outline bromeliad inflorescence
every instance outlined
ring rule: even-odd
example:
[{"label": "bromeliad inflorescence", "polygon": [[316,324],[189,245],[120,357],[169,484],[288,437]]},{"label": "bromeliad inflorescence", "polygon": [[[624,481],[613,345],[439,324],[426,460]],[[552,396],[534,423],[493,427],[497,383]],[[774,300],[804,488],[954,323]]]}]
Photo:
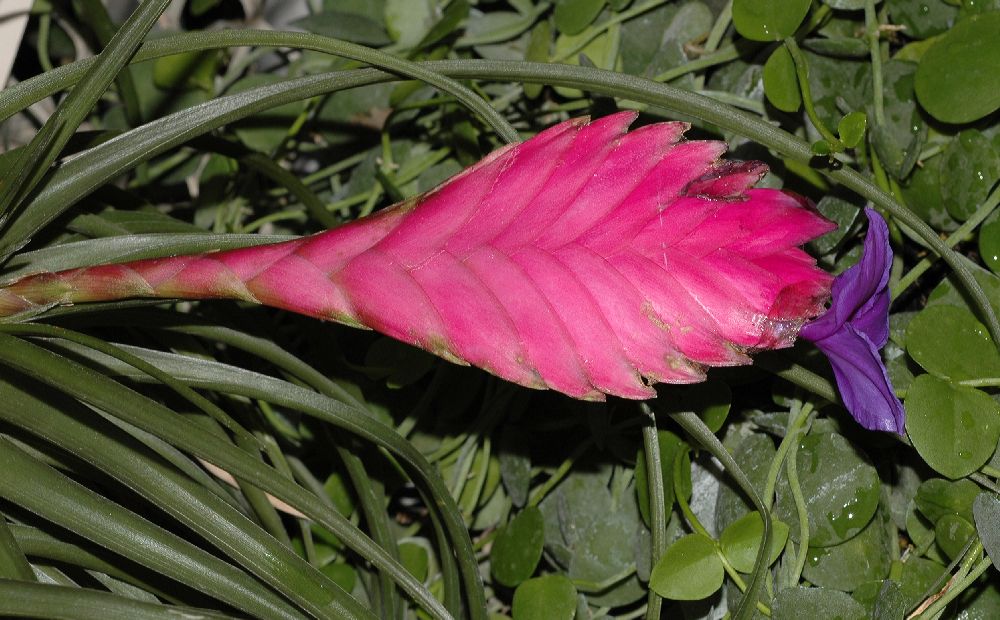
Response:
[{"label": "bromeliad inflorescence", "polygon": [[[705,367],[749,364],[752,351],[790,346],[805,323],[823,313],[833,285],[833,310],[807,329],[822,350],[832,352],[839,382],[855,378],[838,362],[854,344],[835,335],[843,324],[867,335],[857,321],[888,310],[883,303],[843,321],[838,285],[799,246],[834,227],[803,198],[777,190],[752,188],[767,170],[762,162],[723,162],[724,142],[682,140],[687,124],[675,122],[653,124],[625,133],[637,115],[626,111],[591,122],[581,118],[561,123],[524,142],[499,149],[434,190],[334,230],[283,243],[231,251],[149,260],[33,275],[0,289],[0,316],[52,305],[129,298],[228,298],[254,302],[379,331],[460,363],[469,363],[524,386],[555,389],[573,397],[600,400],[607,394],[636,399],[655,397],[654,383],[690,383],[704,380]],[[865,346],[880,340],[869,333]]]}]

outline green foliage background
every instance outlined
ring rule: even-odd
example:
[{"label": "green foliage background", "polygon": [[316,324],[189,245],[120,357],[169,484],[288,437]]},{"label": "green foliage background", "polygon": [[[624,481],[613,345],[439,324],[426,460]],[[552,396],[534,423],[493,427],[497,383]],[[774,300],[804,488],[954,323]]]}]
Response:
[{"label": "green foliage background", "polygon": [[826,362],[808,346],[758,356],[755,366],[715,372],[699,387],[662,386],[649,406],[624,401],[590,404],[512,386],[473,369],[458,367],[374,334],[232,302],[82,304],[3,320],[0,331],[0,616],[155,619],[185,613],[264,618],[558,618],[759,617],[992,618],[1000,614],[1000,593],[990,559],[1000,552],[999,488],[1000,282],[1000,4],[994,0],[310,0],[304,3],[146,0],[121,24],[96,0],[38,0],[10,84],[0,95],[0,235],[1,285],[28,273],[271,242],[342,224],[433,187],[497,147],[574,115],[639,109],[641,123],[677,118],[693,122],[692,136],[728,140],[732,158],[765,160],[772,168],[764,183],[808,195],[841,227],[809,248],[828,269],[838,273],[858,258],[866,202],[888,218],[894,247],[892,337],[883,355],[908,415],[905,439],[862,432],[839,405]]}]

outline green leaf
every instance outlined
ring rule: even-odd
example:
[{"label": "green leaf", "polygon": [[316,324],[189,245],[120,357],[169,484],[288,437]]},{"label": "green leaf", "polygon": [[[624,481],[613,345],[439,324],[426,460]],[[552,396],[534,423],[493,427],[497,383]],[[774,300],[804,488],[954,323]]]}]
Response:
[{"label": "green leaf", "polygon": [[974,502],[973,508],[977,533],[982,541],[985,551],[993,563],[994,567],[1000,570],[1000,499],[994,494],[985,492],[978,495]]},{"label": "green leaf", "polygon": [[[684,441],[677,435],[667,430],[658,430],[657,434],[661,461],[661,473],[664,484],[664,505],[665,511],[668,515],[675,501],[673,481],[673,464],[677,454],[685,445]],[[645,451],[641,448],[637,452],[635,473],[636,487],[639,510],[644,522],[650,524],[648,480],[648,472]]]},{"label": "green leaf", "polygon": [[949,478],[961,478],[975,471],[985,464],[996,449],[1000,433],[1000,406],[987,394],[979,390],[954,385],[925,373],[917,377],[908,391],[905,401],[907,432],[914,446],[930,467]]},{"label": "green leaf", "polygon": [[763,79],[765,94],[769,102],[779,110],[790,113],[798,111],[802,103],[801,93],[793,60],[787,48],[783,45],[777,47],[771,54],[764,66]]},{"label": "green leaf", "polygon": [[779,41],[794,34],[807,14],[811,4],[811,0],[734,0],[732,9],[734,26],[739,34],[753,41]]},{"label": "green leaf", "polygon": [[838,133],[839,137],[846,147],[853,148],[859,145],[863,139],[867,124],[867,115],[863,112],[858,111],[847,114],[843,117],[838,125]]},{"label": "green leaf", "polygon": [[[922,220],[939,230],[954,230],[959,225],[948,212],[944,204],[940,179],[940,172],[944,156],[938,156],[925,161],[923,167],[914,167],[907,184],[903,186],[903,195],[907,203]],[[873,128],[872,136],[875,146],[879,144],[879,134],[880,126]]]},{"label": "green leaf", "polygon": [[969,129],[963,131],[951,142],[943,156],[940,171],[941,193],[948,211],[956,220],[964,221],[977,211],[1000,176],[1000,152],[986,136],[977,130]]},{"label": "green leaf", "polygon": [[[552,43],[552,36],[550,22],[547,20],[541,20],[532,30],[530,36],[528,45],[525,51],[525,60],[529,62],[548,62],[550,50]],[[543,89],[543,84],[524,84],[525,96],[532,99],[537,98]]]},{"label": "green leaf", "polygon": [[935,540],[941,549],[949,559],[954,559],[960,556],[966,545],[976,534],[976,529],[969,521],[957,515],[945,515],[935,523]]},{"label": "green leaf", "polygon": [[943,0],[932,1],[924,0],[886,0],[892,22],[904,26],[907,36],[917,39],[924,39],[943,33],[951,27],[957,17],[958,9]]},{"label": "green leaf", "polygon": [[[154,570],[251,614],[291,618],[297,617],[292,607],[249,575],[185,540],[87,488],[29,455],[6,439],[0,439],[0,464],[9,475],[0,480],[0,493],[8,501],[89,539],[110,550],[145,565]],[[134,545],[135,540],[143,540],[143,545]],[[39,488],[46,489],[44,495],[37,492]]]},{"label": "green leaf", "polygon": [[214,80],[218,64],[219,54],[214,51],[201,51],[176,55],[158,59],[153,63],[153,80],[155,85],[162,90],[179,90],[189,88],[196,88],[208,91],[212,91],[214,87]]},{"label": "green leaf", "polygon": [[[755,432],[742,439],[732,451],[733,458],[747,474],[752,484],[757,488],[764,488],[771,463],[775,456],[776,452],[773,442],[769,436],[763,433]],[[721,485],[715,509],[715,519],[717,528],[724,529],[730,524],[743,516],[753,508],[744,495],[729,485]]]},{"label": "green leaf", "polygon": [[580,34],[594,21],[606,4],[606,0],[557,0],[554,15],[555,26],[562,34],[573,35]]},{"label": "green leaf", "polygon": [[[759,513],[754,512],[746,515],[728,526],[722,533],[719,541],[722,552],[733,567],[743,573],[751,573],[763,538],[763,522]],[[775,562],[783,550],[788,537],[789,528],[783,521],[775,520],[772,523],[771,544],[768,562],[768,567]]]},{"label": "green leaf", "polygon": [[936,119],[950,123],[968,123],[988,115],[1000,107],[1000,36],[1000,11],[970,17],[961,21],[922,56],[916,78],[916,94],[922,106]]},{"label": "green leaf", "polygon": [[386,45],[392,42],[382,23],[366,16],[354,13],[331,10],[326,10],[296,20],[291,24],[307,31],[325,36],[376,47]]},{"label": "green leaf", "polygon": [[954,306],[939,305],[925,308],[913,318],[906,331],[907,350],[916,362],[933,375],[954,381],[988,378],[1000,378],[1000,353],[986,329],[967,309]]},{"label": "green leaf", "polygon": [[652,570],[649,583],[651,589],[662,597],[677,600],[698,600],[708,597],[721,587],[724,577],[724,568],[713,541],[702,534],[690,534],[677,540],[668,548]]},{"label": "green leaf", "polygon": [[883,123],[871,128],[871,142],[885,169],[897,179],[904,179],[909,175],[916,163],[928,133],[927,124],[922,117],[914,98],[914,83],[917,66],[915,63],[893,59],[883,64]]},{"label": "green leaf", "polygon": [[28,617],[64,617],[70,608],[76,620],[112,620],[119,619],[140,620],[170,620],[183,617],[225,620],[233,616],[208,609],[144,602],[138,601],[108,592],[53,584],[37,584],[5,580],[0,582],[0,615],[11,618]]},{"label": "green leaf", "polygon": [[435,9],[431,0],[385,0],[385,22],[388,33],[397,43],[407,48],[415,46],[430,30],[434,22],[434,15]]},{"label": "green leaf", "polygon": [[531,465],[530,454],[527,449],[528,435],[519,427],[512,425],[505,425],[501,433],[500,440],[499,461],[501,478],[513,504],[519,507],[523,506],[527,500],[531,481]]},{"label": "green leaf", "polygon": [[774,601],[772,609],[772,620],[799,620],[803,618],[809,618],[837,620],[861,620],[868,617],[864,607],[845,592],[823,587],[789,587],[779,591]]},{"label": "green leaf", "polygon": [[440,18],[420,41],[417,46],[418,49],[429,47],[437,43],[451,34],[456,30],[460,23],[468,17],[470,8],[467,0],[453,0],[446,8]]},{"label": "green leaf", "polygon": [[819,156],[829,156],[836,149],[827,141],[823,139],[814,142],[811,146],[811,150],[814,155]]},{"label": "green leaf", "polygon": [[519,585],[514,593],[512,608],[512,614],[513,620],[572,620],[576,614],[577,600],[577,592],[571,581],[561,574],[554,574],[528,580]]},{"label": "green leaf", "polygon": [[933,478],[921,484],[914,498],[915,506],[932,524],[947,515],[957,515],[972,521],[974,501],[982,489],[972,481],[966,479],[951,481],[937,478]]},{"label": "green leaf", "polygon": [[888,530],[888,516],[880,511],[860,533],[846,542],[835,546],[809,548],[807,559],[802,575],[805,580],[819,586],[845,591],[853,591],[864,582],[884,579],[888,575],[891,562],[891,546],[897,544],[897,540]]},{"label": "green leaf", "polygon": [[399,546],[400,561],[407,570],[420,582],[426,582],[429,571],[430,558],[427,550],[423,545],[411,542],[403,542]]},{"label": "green leaf", "polygon": [[537,507],[528,506],[499,531],[493,545],[490,557],[492,575],[499,583],[514,588],[532,576],[542,555],[544,539],[544,520],[541,512]]},{"label": "green leaf", "polygon": [[[247,120],[233,125],[234,131],[241,141],[252,150],[263,153],[269,153],[278,148],[288,136],[291,127],[305,107],[303,102],[299,101],[286,104],[257,114]],[[235,94],[245,92],[260,87],[281,83],[285,81],[278,75],[261,73],[248,76],[237,81],[230,87],[229,94]]]},{"label": "green leaf", "polygon": [[[812,547],[821,547],[839,544],[857,535],[872,519],[878,508],[880,486],[878,474],[861,450],[839,434],[814,432],[800,439],[796,461],[801,492],[806,499],[810,535],[808,544]],[[777,517],[788,523],[798,522],[797,511],[783,472],[779,482],[775,512]],[[796,527],[789,535],[798,543],[799,533]]]},{"label": "green leaf", "polygon": [[984,263],[989,269],[995,273],[1000,273],[1000,217],[995,213],[987,219],[979,229],[978,239],[979,253]]}]

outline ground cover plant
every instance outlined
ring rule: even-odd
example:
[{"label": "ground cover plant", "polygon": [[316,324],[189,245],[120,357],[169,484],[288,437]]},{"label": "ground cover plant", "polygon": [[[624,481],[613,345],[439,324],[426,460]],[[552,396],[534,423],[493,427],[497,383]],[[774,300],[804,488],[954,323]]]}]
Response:
[{"label": "ground cover plant", "polygon": [[[1000,612],[995,558],[999,552],[1000,314],[1000,3],[987,0],[320,0],[56,1],[35,1],[9,82],[0,97],[0,616],[83,618],[236,617],[287,618],[801,618],[993,618]],[[662,350],[639,336],[647,326],[599,295],[610,333],[632,344],[635,383],[594,372],[607,348],[594,345],[591,314],[567,330],[589,384],[573,383],[550,347],[529,347],[506,362],[478,347],[505,341],[486,305],[453,293],[454,267],[430,282],[444,325],[464,325],[441,341],[413,327],[423,315],[381,263],[356,267],[348,291],[371,302],[356,314],[315,310],[307,268],[274,270],[246,296],[207,273],[220,257],[258,257],[330,228],[342,238],[382,235],[379,222],[410,222],[386,247],[429,264],[440,254],[425,214],[470,204],[441,192],[411,202],[498,149],[532,154],[516,184],[495,184],[474,199],[499,210],[546,189],[536,177],[557,157],[580,152],[580,180],[589,160],[575,138],[629,125],[633,144],[660,135],[691,151],[726,141],[728,163],[678,164],[658,145],[641,164],[690,177],[681,196],[654,186],[649,203],[680,231],[679,202],[723,214],[764,201],[782,215],[741,224],[787,254],[804,266],[762,301],[754,296],[785,268],[727,275],[727,294],[649,312],[681,319]],[[663,249],[664,270],[687,290],[723,267],[706,251],[691,265]],[[206,251],[198,273],[150,284],[155,265],[181,265]],[[521,213],[509,223],[544,239],[568,233]],[[688,245],[753,249],[692,226]],[[446,242],[471,252],[483,227],[469,224]],[[769,322],[737,320],[743,307],[767,308]],[[619,291],[593,266],[585,285]],[[501,175],[502,152],[475,170]],[[82,268],[131,262],[143,285],[117,267]],[[556,287],[552,303],[574,304],[565,287]],[[349,325],[362,323],[418,346]],[[627,248],[654,247],[639,233]],[[795,284],[794,305],[779,293]],[[532,270],[544,255],[518,263]]]}]

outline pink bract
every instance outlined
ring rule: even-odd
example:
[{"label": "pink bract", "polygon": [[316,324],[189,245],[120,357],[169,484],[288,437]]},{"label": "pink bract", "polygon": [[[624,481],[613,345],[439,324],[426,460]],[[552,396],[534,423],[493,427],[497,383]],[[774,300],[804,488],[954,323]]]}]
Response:
[{"label": "pink bract", "polygon": [[804,322],[822,313],[833,281],[799,246],[835,227],[815,212],[805,199],[777,190],[752,188],[767,170],[762,162],[722,162],[723,142],[682,140],[687,124],[675,122],[653,124],[625,133],[637,115],[626,111],[591,122],[580,118],[561,123],[525,142],[502,148],[430,192],[334,230],[275,245],[34,275],[0,290],[0,314],[9,314],[47,303],[68,303],[137,297],[241,299],[376,330],[457,362],[469,363],[524,386],[554,389],[577,398],[602,399],[606,393],[629,398],[652,398],[654,382],[685,383],[703,381],[705,367],[747,364],[752,351],[790,346]]}]

